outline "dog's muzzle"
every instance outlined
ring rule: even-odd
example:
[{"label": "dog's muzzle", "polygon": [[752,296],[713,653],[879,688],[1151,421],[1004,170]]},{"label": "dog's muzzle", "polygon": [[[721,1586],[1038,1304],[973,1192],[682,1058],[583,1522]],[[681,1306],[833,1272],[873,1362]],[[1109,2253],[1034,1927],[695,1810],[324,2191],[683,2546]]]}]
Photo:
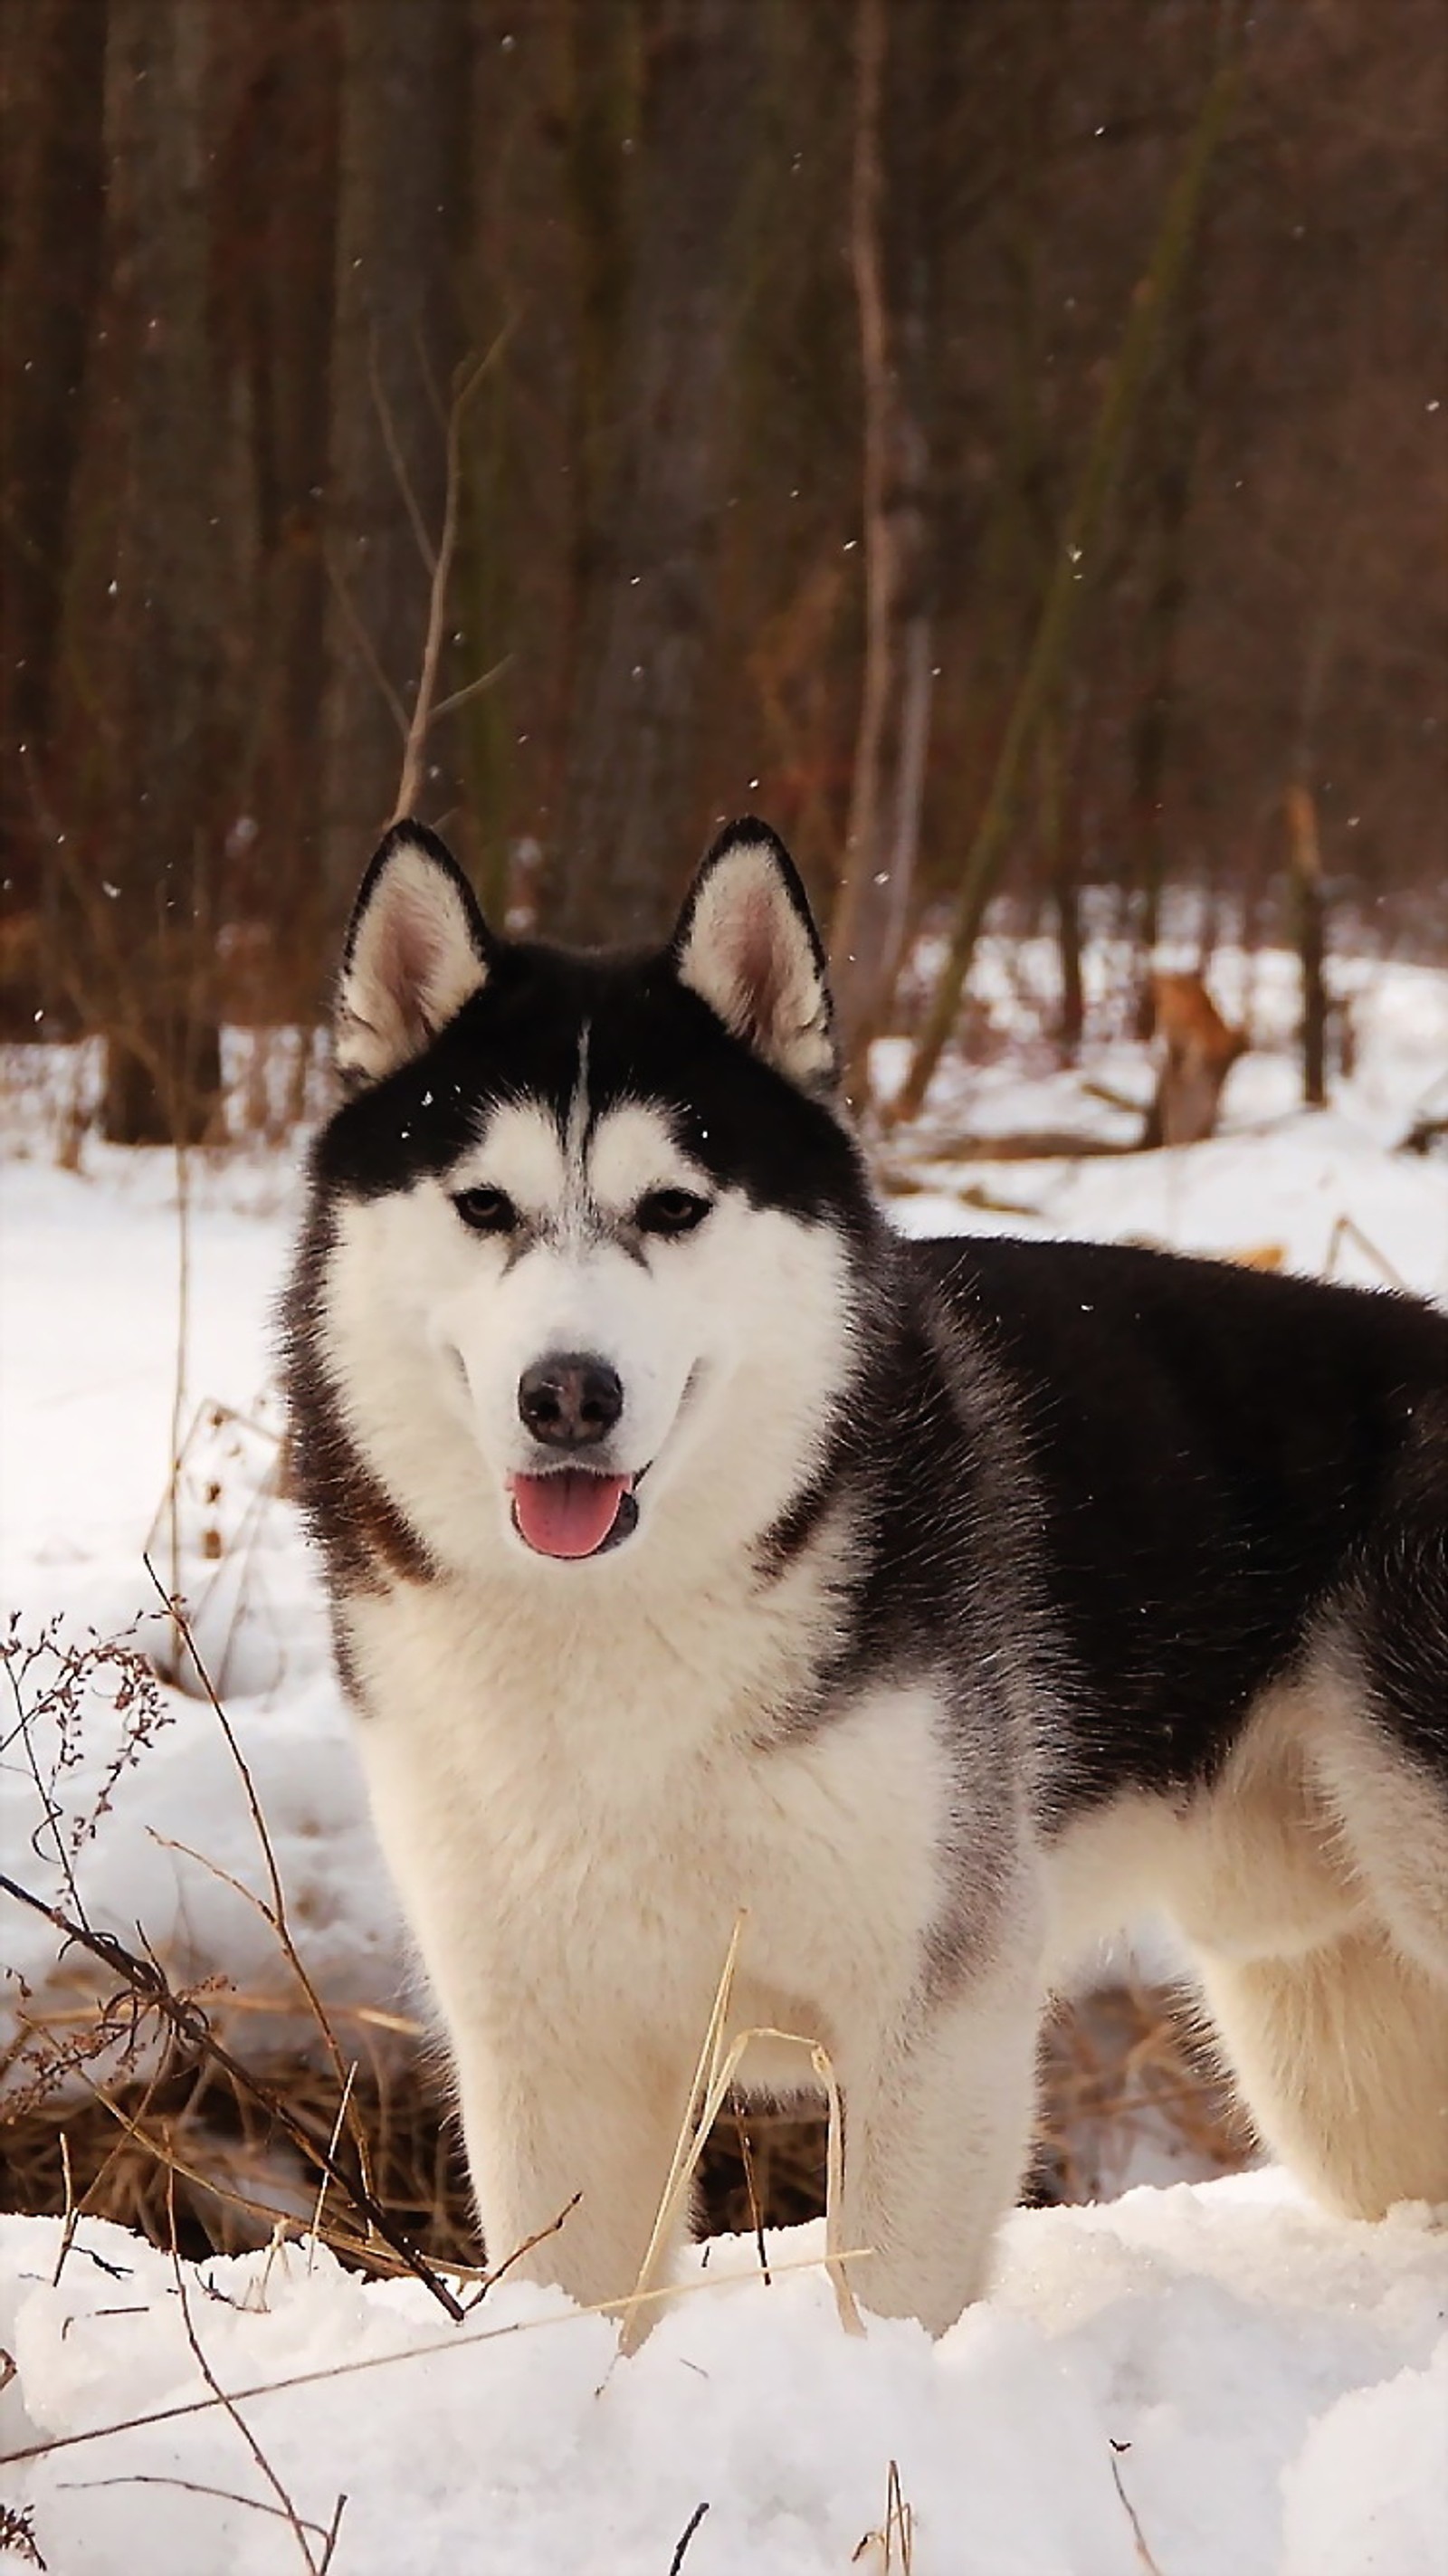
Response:
[{"label": "dog's muzzle", "polygon": [[618,1373],[608,1362],[590,1353],[562,1352],[547,1355],[525,1370],[518,1384],[519,1417],[539,1448],[554,1452],[557,1462],[539,1472],[517,1474],[510,1479],[514,1526],[525,1543],[537,1553],[564,1561],[598,1555],[628,1537],[639,1522],[633,1477],[608,1472],[601,1466],[564,1464],[565,1460],[605,1444],[624,1410],[624,1390]]}]

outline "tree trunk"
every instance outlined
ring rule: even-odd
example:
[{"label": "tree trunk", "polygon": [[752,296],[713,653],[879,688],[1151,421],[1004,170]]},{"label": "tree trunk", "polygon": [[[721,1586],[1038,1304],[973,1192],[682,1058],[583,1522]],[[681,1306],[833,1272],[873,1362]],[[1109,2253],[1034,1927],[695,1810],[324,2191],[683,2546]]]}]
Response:
[{"label": "tree trunk", "polygon": [[293,0],[250,0],[250,8],[220,20],[227,39],[245,51],[246,75],[216,179],[225,219],[219,300],[233,380],[243,387],[255,534],[251,557],[249,654],[261,681],[250,706],[238,802],[262,827],[247,867],[247,911],[263,891],[278,939],[278,1003],[288,1016],[304,1017],[318,998],[317,822],[320,793],[316,742],[319,675],[323,669],[327,588],[322,557],[322,505],[327,473],[329,344],[334,290],[341,31],[331,10],[296,11]]},{"label": "tree trunk", "polygon": [[1044,725],[1039,754],[1039,825],[1045,876],[1056,920],[1061,987],[1057,1040],[1063,1062],[1072,1066],[1078,1061],[1085,1028],[1084,950],[1081,893],[1082,833],[1075,798],[1068,803],[1066,791],[1067,756],[1062,719],[1057,716]]},{"label": "tree trunk", "polygon": [[560,745],[566,755],[568,720],[577,687],[582,625],[603,559],[609,431],[614,417],[629,265],[628,145],[640,102],[635,94],[637,19],[634,0],[563,0],[565,173],[576,317],[571,355],[568,473],[570,516],[563,629],[558,650]]},{"label": "tree trunk", "polygon": [[1285,799],[1290,848],[1290,869],[1302,987],[1301,1033],[1304,1104],[1320,1108],[1326,1104],[1326,1064],[1328,1005],[1325,973],[1326,903],[1315,800],[1309,786],[1300,778],[1289,784]]},{"label": "tree trunk", "polygon": [[1165,879],[1164,798],[1175,699],[1178,638],[1188,597],[1189,575],[1186,543],[1196,452],[1200,435],[1201,319],[1199,297],[1181,319],[1168,399],[1162,408],[1159,451],[1152,480],[1156,507],[1155,558],[1143,619],[1145,666],[1140,700],[1130,729],[1131,799],[1128,815],[1130,879],[1135,893],[1139,966],[1135,1033],[1144,1040],[1153,1026],[1152,959],[1158,940]]},{"label": "tree trunk", "polygon": [[1237,89],[1238,55],[1229,34],[1235,23],[1224,18],[1218,57],[1179,172],[1167,199],[1149,267],[1135,291],[1115,360],[1109,375],[1061,546],[982,809],[965,858],[946,959],[901,1092],[891,1108],[894,1120],[917,1115],[953,1028],[968,967],[1015,818],[1023,776],[1040,728],[1063,682],[1074,633],[1105,531],[1160,337],[1185,273],[1208,177]]},{"label": "tree trunk", "polygon": [[620,406],[581,629],[555,889],[560,928],[574,938],[650,937],[664,930],[693,847],[695,783],[714,547],[732,461],[737,350],[739,236],[754,143],[764,11],[732,0],[659,0],[646,70],[636,246],[626,298],[618,376]]},{"label": "tree trunk", "polygon": [[27,779],[29,762],[43,769],[50,733],[71,497],[83,419],[81,390],[99,268],[102,204],[102,121],[106,17],[93,0],[32,0],[23,21],[17,11],[6,28],[6,81],[14,141],[6,188],[6,243],[0,336],[10,360],[0,375],[5,401],[0,426],[0,816],[5,875],[13,892],[33,904],[38,889],[22,858],[35,842]]},{"label": "tree trunk", "polygon": [[210,733],[214,718],[216,525],[211,493],[219,439],[208,335],[209,236],[204,98],[209,14],[205,0],[110,0],[105,77],[108,284],[103,381],[111,397],[99,424],[117,456],[117,497],[102,705],[108,752],[106,841],[86,900],[88,941],[108,1044],[102,1132],[121,1143],[197,1140],[206,1130],[220,1086],[213,994],[212,862],[216,812]]},{"label": "tree trunk", "polygon": [[394,808],[408,714],[418,685],[430,595],[429,549],[437,544],[444,504],[446,410],[459,347],[449,244],[457,203],[468,13],[450,0],[348,0],[341,14],[343,44],[335,303],[331,360],[329,467],[324,539],[329,587],[323,705],[320,846],[322,912],[340,923],[366,858]]},{"label": "tree trunk", "polygon": [[[927,760],[931,693],[931,537],[923,380],[928,346],[927,224],[923,219],[920,138],[934,10],[923,4],[889,19],[885,0],[859,0],[851,247],[859,324],[864,433],[862,492],[865,547],[865,664],[844,865],[831,935],[833,978],[853,1093],[862,1098],[867,1088],[867,1048],[896,982],[909,921]],[[887,50],[890,27],[895,29],[894,63]]]}]

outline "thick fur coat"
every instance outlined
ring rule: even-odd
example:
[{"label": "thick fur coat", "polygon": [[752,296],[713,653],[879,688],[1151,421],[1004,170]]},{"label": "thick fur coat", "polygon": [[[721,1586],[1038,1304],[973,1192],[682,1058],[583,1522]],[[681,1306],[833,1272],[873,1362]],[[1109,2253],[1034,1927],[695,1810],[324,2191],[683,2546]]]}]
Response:
[{"label": "thick fur coat", "polygon": [[[376,1819],[449,2040],[488,2259],[498,2263],[577,2202],[520,2267],[589,2301],[626,2295],[639,2271],[732,1928],[745,1917],[731,2019],[823,2041],[844,2100],[843,2235],[864,2305],[945,2328],[977,2293],[1028,2155],[1040,2014],[1084,1948],[1153,1908],[1173,1918],[1259,2133],[1330,2204],[1358,2216],[1448,2195],[1448,1321],[1419,1304],[1125,1249],[897,1237],[876,1201],[838,1096],[823,958],[796,875],[774,836],[747,822],[720,838],[662,952],[582,956],[494,937],[443,845],[415,824],[392,832],[363,883],[339,986],[336,1054],[350,1094],[320,1134],[286,1324],[298,1487],[321,1551]],[[798,2051],[758,2046],[743,2061],[745,2089],[793,2093],[809,2071]]]}]

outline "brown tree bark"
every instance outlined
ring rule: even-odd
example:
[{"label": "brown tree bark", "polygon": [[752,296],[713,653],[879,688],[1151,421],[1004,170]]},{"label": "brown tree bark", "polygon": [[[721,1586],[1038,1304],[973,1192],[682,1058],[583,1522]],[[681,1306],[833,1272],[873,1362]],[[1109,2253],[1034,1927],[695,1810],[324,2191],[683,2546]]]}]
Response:
[{"label": "brown tree bark", "polygon": [[106,16],[93,0],[29,0],[28,9],[9,11],[3,30],[8,141],[0,337],[8,361],[0,373],[0,817],[5,873],[22,899],[33,903],[37,890],[23,861],[34,835],[26,766],[44,765],[50,734],[73,483],[82,434],[84,362],[99,271],[102,203],[102,109]]},{"label": "brown tree bark", "polygon": [[102,1126],[111,1141],[133,1143],[196,1139],[205,1132],[219,1088],[219,1051],[211,996],[213,843],[217,820],[209,732],[214,717],[216,516],[211,495],[219,436],[207,324],[209,233],[204,99],[209,15],[205,0],[110,0],[105,72],[107,186],[105,347],[96,354],[97,427],[115,456],[117,499],[99,711],[107,759],[105,837],[83,927],[108,1052]]},{"label": "brown tree bark", "polygon": [[1325,972],[1327,928],[1327,905],[1315,799],[1303,776],[1290,781],[1285,798],[1294,925],[1301,973],[1302,1003],[1301,1038],[1304,1105],[1321,1108],[1326,1104],[1327,1029],[1329,1012]]},{"label": "brown tree bark", "polygon": [[884,0],[859,0],[851,246],[859,328],[864,437],[862,487],[865,565],[865,660],[845,856],[831,938],[833,978],[853,1090],[862,1097],[866,1082],[865,1052],[897,978],[911,908],[930,728],[932,625],[929,477],[925,390],[928,342],[928,227],[922,203],[922,136],[934,18],[931,0],[891,15]]},{"label": "brown tree bark", "polygon": [[568,584],[557,670],[565,722],[577,682],[580,625],[602,558],[609,428],[615,408],[629,253],[627,145],[630,122],[638,107],[633,81],[638,24],[635,0],[563,0],[565,103],[564,177],[577,314],[570,391]]},{"label": "brown tree bark", "polygon": [[468,12],[449,0],[350,0],[344,9],[335,303],[331,357],[329,463],[323,534],[329,586],[322,723],[319,909],[334,925],[344,916],[362,866],[393,810],[408,718],[420,672],[430,593],[429,549],[436,547],[444,503],[446,413],[459,346],[450,254],[458,207]]},{"label": "brown tree bark", "polygon": [[987,791],[964,861],[945,961],[892,1116],[900,1121],[917,1115],[954,1025],[974,947],[1016,817],[1022,777],[1042,723],[1061,686],[1087,585],[1079,572],[1103,537],[1156,351],[1162,319],[1170,312],[1185,273],[1209,174],[1237,92],[1239,57],[1234,45],[1236,20],[1229,13],[1221,19],[1216,61],[1180,168],[1166,201],[1149,265],[1135,290],[1066,524],[1065,532]]},{"label": "brown tree bark", "polygon": [[647,937],[663,931],[693,850],[695,782],[714,552],[733,454],[740,235],[755,138],[754,112],[766,11],[731,0],[658,0],[646,68],[635,248],[623,319],[617,420],[582,624],[554,893],[559,926],[574,938]]},{"label": "brown tree bark", "polygon": [[247,633],[233,660],[257,674],[245,710],[237,805],[261,827],[231,903],[251,912],[263,887],[287,968],[276,998],[294,1016],[313,1002],[317,807],[317,698],[323,664],[326,596],[320,527],[327,466],[329,346],[334,288],[340,28],[331,8],[295,9],[294,0],[250,0],[246,11],[224,11],[213,24],[232,55],[230,117],[217,151],[218,238],[214,272],[221,361],[229,371],[229,395],[244,427],[250,532]]}]

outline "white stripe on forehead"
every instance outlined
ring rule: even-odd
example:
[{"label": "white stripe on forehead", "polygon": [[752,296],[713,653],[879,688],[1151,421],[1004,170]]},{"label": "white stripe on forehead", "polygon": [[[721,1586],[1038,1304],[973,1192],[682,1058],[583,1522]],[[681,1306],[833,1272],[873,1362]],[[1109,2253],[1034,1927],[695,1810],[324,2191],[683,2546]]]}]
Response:
[{"label": "white stripe on forehead", "polygon": [[589,1117],[588,1081],[591,1032],[591,1022],[586,1019],[582,1023],[579,1036],[576,1075],[565,1127],[564,1154],[569,1170],[582,1178]]}]

